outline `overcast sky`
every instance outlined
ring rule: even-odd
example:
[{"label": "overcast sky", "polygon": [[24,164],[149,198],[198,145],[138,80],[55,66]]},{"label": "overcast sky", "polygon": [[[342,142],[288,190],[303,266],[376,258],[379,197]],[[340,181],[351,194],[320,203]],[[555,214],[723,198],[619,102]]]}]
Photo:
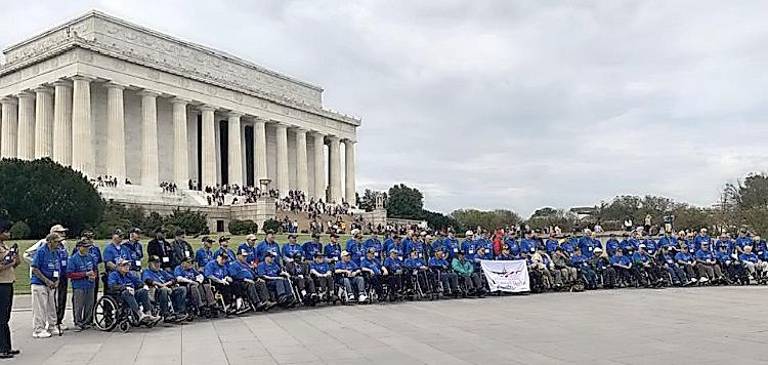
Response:
[{"label": "overcast sky", "polygon": [[179,38],[219,49],[324,87],[324,106],[362,117],[363,125],[359,130],[357,188],[385,189],[400,181],[424,191],[426,207],[447,213],[461,207],[514,209],[525,217],[541,206],[565,207],[591,205],[619,194],[658,194],[704,206],[714,202],[722,185],[753,171],[763,171],[768,161],[768,21],[768,3],[757,1],[606,1],[586,2],[437,0],[433,1],[131,1],[7,2],[0,13],[0,44],[3,48],[94,8]]}]

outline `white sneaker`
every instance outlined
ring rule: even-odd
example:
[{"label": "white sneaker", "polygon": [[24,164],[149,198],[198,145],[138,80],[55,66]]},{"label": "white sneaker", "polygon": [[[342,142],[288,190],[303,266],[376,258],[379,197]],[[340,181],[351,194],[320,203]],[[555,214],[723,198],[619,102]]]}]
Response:
[{"label": "white sneaker", "polygon": [[693,283],[697,283],[699,281],[695,278],[693,278],[689,280]]},{"label": "white sneaker", "polygon": [[750,281],[754,280],[754,277],[751,275],[749,275],[748,278]]},{"label": "white sneaker", "polygon": [[367,296],[363,294],[361,294],[358,299],[358,302],[362,302],[361,303],[366,301],[367,300]]},{"label": "white sneaker", "polygon": [[70,330],[68,329],[70,328],[63,323],[58,326],[62,331]]},{"label": "white sneaker", "polygon": [[59,330],[58,328],[54,327],[50,332],[50,334],[55,335],[60,335],[63,331],[64,330]]},{"label": "white sneaker", "polygon": [[347,296],[347,301],[350,302],[354,300],[354,296],[350,294],[348,295]]},{"label": "white sneaker", "polygon": [[45,330],[43,330],[39,332],[33,332],[32,337],[35,338],[48,338],[52,336],[53,335],[49,332]]},{"label": "white sneaker", "polygon": [[706,277],[701,277],[703,278],[700,278],[699,282],[701,283],[705,283],[709,281],[710,280]]}]

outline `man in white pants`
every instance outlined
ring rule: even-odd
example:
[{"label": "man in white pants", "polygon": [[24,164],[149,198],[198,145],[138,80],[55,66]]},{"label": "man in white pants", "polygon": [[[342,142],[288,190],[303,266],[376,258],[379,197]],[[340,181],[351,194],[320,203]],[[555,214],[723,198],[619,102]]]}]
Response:
[{"label": "man in white pants", "polygon": [[62,239],[57,233],[51,233],[46,237],[45,242],[35,253],[35,255],[30,265],[32,273],[30,278],[32,297],[32,306],[33,338],[44,338],[51,337],[52,334],[60,334],[59,330],[56,326],[57,321],[56,310],[56,292],[60,279],[62,275],[60,262],[57,248]]},{"label": "man in white pants", "polygon": [[[68,281],[66,277],[66,266],[69,255],[66,243],[66,237],[68,230],[60,224],[56,224],[50,228],[49,233],[57,233],[61,239],[61,242],[57,248],[61,265],[60,273],[62,275],[58,281],[57,296],[57,327],[63,330],[68,330],[67,326],[63,322],[65,312],[67,297]],[[31,246],[24,252],[23,257],[27,263],[31,263],[35,256],[36,251],[41,247],[46,244],[46,240],[42,239]]]}]

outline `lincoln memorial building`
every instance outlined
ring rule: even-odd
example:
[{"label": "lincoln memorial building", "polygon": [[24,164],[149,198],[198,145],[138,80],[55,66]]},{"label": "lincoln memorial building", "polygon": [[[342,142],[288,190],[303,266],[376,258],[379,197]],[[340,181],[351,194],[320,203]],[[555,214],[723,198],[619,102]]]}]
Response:
[{"label": "lincoln memorial building", "polygon": [[160,182],[173,182],[184,192],[192,182],[202,188],[222,185],[259,186],[269,180],[269,187],[284,196],[291,190],[302,191],[309,197],[332,203],[355,202],[355,154],[356,132],[360,119],[323,108],[321,87],[269,70],[227,53],[177,39],[95,11],[4,49],[5,62],[0,67],[0,158],[34,159],[47,157],[81,172],[88,177],[111,176],[119,182],[115,192],[101,192],[111,198],[132,203],[160,203],[174,205],[203,205],[200,199],[185,192],[172,198],[157,198]]}]

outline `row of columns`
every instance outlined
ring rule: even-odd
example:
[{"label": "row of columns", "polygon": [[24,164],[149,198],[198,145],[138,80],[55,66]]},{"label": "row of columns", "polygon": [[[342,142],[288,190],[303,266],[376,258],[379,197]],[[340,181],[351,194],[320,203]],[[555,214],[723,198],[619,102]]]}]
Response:
[{"label": "row of columns", "polygon": [[[91,176],[95,175],[94,137],[91,110],[91,78],[76,75],[69,80],[55,81],[51,87],[46,86],[19,93],[16,97],[5,97],[0,100],[2,115],[0,122],[0,157],[30,159],[50,157],[55,161]],[[340,137],[313,131],[314,171],[314,185],[310,191],[308,171],[307,138],[308,130],[295,127],[296,163],[296,189],[320,198],[326,199],[325,182],[324,147],[326,137],[329,142],[329,200],[339,202],[343,199],[355,203],[355,141],[345,140],[345,190],[342,196],[341,171]],[[106,149],[106,174],[113,176],[121,183],[125,181],[126,171],[124,86],[109,82],[104,85],[107,91],[107,115],[106,126],[109,145]],[[141,156],[141,185],[156,187],[159,183],[157,99],[161,94],[150,90],[139,91],[141,98],[142,141]],[[178,98],[171,99],[174,137],[173,158],[173,177],[178,186],[185,187],[190,177],[189,170],[187,108],[191,101]],[[217,170],[215,128],[215,106],[203,105],[199,107],[202,118],[202,173],[201,186],[215,186],[217,182]],[[228,111],[228,174],[230,183],[245,183],[243,167],[244,150],[241,136],[242,113]],[[275,127],[276,155],[276,187],[284,197],[289,190],[288,125],[278,123]],[[257,118],[254,122],[254,181],[267,178],[267,148],[266,121]]]}]

